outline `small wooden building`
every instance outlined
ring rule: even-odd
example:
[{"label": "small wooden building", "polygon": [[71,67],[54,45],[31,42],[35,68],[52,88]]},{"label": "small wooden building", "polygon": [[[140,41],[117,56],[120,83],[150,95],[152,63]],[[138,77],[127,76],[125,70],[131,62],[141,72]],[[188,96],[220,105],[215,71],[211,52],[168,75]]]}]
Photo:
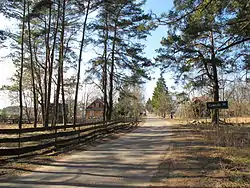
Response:
[{"label": "small wooden building", "polygon": [[102,120],[103,118],[104,103],[102,99],[97,99],[93,101],[86,109],[86,120],[97,119],[98,119]]}]

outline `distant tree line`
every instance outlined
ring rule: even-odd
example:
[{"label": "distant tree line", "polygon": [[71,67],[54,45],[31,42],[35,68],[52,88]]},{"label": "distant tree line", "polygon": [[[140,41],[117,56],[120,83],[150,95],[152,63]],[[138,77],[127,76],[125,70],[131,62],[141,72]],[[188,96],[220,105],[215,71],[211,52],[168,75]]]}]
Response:
[{"label": "distant tree line", "polygon": [[[162,47],[158,49],[154,64],[164,72],[170,70],[175,73],[176,84],[182,84],[186,90],[191,91],[201,92],[216,102],[225,99],[225,94],[233,88],[231,84],[244,82],[245,86],[249,88],[249,75],[250,63],[249,58],[250,24],[249,20],[250,10],[249,2],[240,0],[174,0],[174,7],[167,13],[156,16],[144,12],[143,7],[146,1],[126,0],[53,0],[15,1],[7,0],[0,8],[1,13],[6,17],[16,21],[18,29],[11,31],[0,30],[0,45],[6,40],[11,41],[11,53],[8,57],[15,64],[17,71],[13,78],[13,85],[6,87],[14,92],[18,92],[20,107],[19,126],[22,127],[23,106],[27,105],[27,96],[34,110],[34,128],[37,124],[38,109],[41,109],[43,126],[48,126],[49,122],[50,106],[53,105],[53,112],[52,125],[56,125],[59,103],[63,104],[63,121],[66,126],[68,120],[66,105],[68,99],[67,90],[73,101],[73,124],[77,124],[77,116],[79,96],[79,90],[83,76],[87,78],[84,83],[94,84],[101,90],[104,103],[103,120],[110,120],[114,115],[115,103],[118,93],[124,91],[129,87],[134,88],[151,78],[147,71],[153,64],[143,53],[145,47],[143,43],[152,30],[160,25],[166,26],[167,36],[163,37],[161,41]],[[164,106],[170,100],[168,92],[163,83],[160,88],[161,77],[157,86],[151,101],[152,108],[163,116],[172,111],[173,106]],[[213,110],[212,115],[213,124],[219,124],[219,110]],[[87,59],[85,51],[95,52],[95,56],[88,61],[88,66],[82,62]],[[70,69],[74,69],[76,73],[69,79],[65,73]],[[85,74],[81,71],[83,67],[88,70]],[[156,101],[166,101],[161,103]]]}]

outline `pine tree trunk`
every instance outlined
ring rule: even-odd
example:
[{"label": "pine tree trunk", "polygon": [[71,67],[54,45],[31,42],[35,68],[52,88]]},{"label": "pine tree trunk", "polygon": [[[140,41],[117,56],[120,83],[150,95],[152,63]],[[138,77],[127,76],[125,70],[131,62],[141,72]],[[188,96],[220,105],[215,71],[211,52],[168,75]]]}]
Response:
[{"label": "pine tree trunk", "polygon": [[66,0],[63,0],[62,13],[62,21],[60,41],[59,59],[58,72],[57,84],[56,93],[55,103],[54,118],[54,126],[56,125],[57,121],[58,112],[59,102],[60,89],[61,79],[61,74],[63,70],[64,46],[64,38],[65,20],[65,10]]},{"label": "pine tree trunk", "polygon": [[111,120],[112,116],[113,108],[113,86],[114,88],[113,84],[114,74],[115,58],[115,51],[116,43],[117,27],[117,22],[116,20],[115,27],[114,35],[113,38],[114,36],[112,43],[113,43],[112,46],[112,51],[111,64],[111,68],[109,76],[110,80],[109,97],[109,101],[108,118],[106,119]]},{"label": "pine tree trunk", "polygon": [[[56,117],[57,117],[57,113],[58,107],[57,109],[58,103],[57,101],[59,97],[59,94],[57,98],[57,93],[60,93],[57,91],[60,91],[60,84],[59,87],[53,92],[55,93],[54,98],[54,102],[53,111],[50,103],[52,86],[52,80],[53,70],[54,60],[55,48],[57,36],[59,24],[60,15],[61,3],[59,0],[58,3],[57,18],[56,22],[54,36],[52,48],[50,58],[49,72],[48,85],[48,91],[47,102],[45,120],[45,126],[48,126],[49,120],[50,116],[52,119],[49,121],[51,121],[51,125],[55,125]],[[61,78],[59,77],[60,71],[58,66],[58,78]],[[48,114],[53,113],[51,116]]]},{"label": "pine tree trunk", "polygon": [[36,76],[38,83],[38,87],[36,88],[40,90],[37,92],[37,96],[40,95],[40,101],[41,101],[39,104],[39,100],[38,102],[38,106],[40,104],[41,108],[42,116],[42,121],[44,125],[45,112],[44,97],[42,85],[41,76],[41,74],[42,76],[41,71],[38,64],[39,60],[38,62],[37,51],[37,47],[35,46],[35,42],[33,42],[34,56],[36,64],[37,69],[35,69]]},{"label": "pine tree trunk", "polygon": [[64,65],[63,67],[64,61],[64,41],[65,25],[65,14],[66,4],[66,0],[63,1],[63,5],[62,9],[63,7],[62,18],[62,22],[61,39],[61,47],[60,51],[61,51],[59,56],[59,60],[61,67],[61,75],[60,73],[61,79],[61,89],[62,95],[63,111],[62,109],[63,113],[63,122],[65,127],[67,124],[67,115],[65,99],[64,88],[64,80],[63,80],[64,78],[63,73],[64,75],[63,71]]},{"label": "pine tree trunk", "polygon": [[[54,115],[53,120],[53,126],[55,126],[57,122],[58,113],[59,103],[60,87],[61,81],[60,83],[61,79],[61,64],[60,66],[59,64],[58,69],[57,82],[55,95],[54,110],[53,109],[54,114],[52,115]],[[60,62],[58,63],[60,64]]]},{"label": "pine tree trunk", "polygon": [[63,68],[62,66],[61,73],[61,90],[62,96],[63,110],[63,123],[65,127],[67,124],[67,113],[65,100],[64,87],[63,72]]},{"label": "pine tree trunk", "polygon": [[40,99],[41,97],[40,102],[41,100],[40,104],[42,113],[42,121],[44,126],[45,118],[45,106],[44,102],[45,102],[43,94],[42,82],[40,76],[41,76],[41,72],[40,69],[38,73],[36,73],[36,74],[38,82],[38,86],[40,91],[37,93],[40,93]]},{"label": "pine tree trunk", "polygon": [[46,46],[46,56],[45,65],[44,82],[44,113],[45,111],[43,118],[44,116],[44,120],[43,122],[45,127],[48,127],[48,114],[47,110],[49,110],[49,105],[50,105],[48,101],[50,101],[50,92],[51,86],[49,89],[48,77],[48,75],[50,80],[50,75],[47,74],[50,73],[51,62],[50,61],[50,37],[51,23],[52,5],[50,5],[49,11],[48,26],[46,27],[47,32],[45,36]]},{"label": "pine tree trunk", "polygon": [[[214,82],[213,90],[213,94],[214,102],[218,102],[219,100],[219,85],[218,81],[217,70],[216,66],[217,65],[213,66]],[[217,109],[215,109],[212,114],[212,123],[216,125],[220,124],[219,123],[219,110]]]},{"label": "pine tree trunk", "polygon": [[25,108],[25,112],[27,117],[28,123],[31,123],[30,113],[28,109],[28,105],[26,99],[25,93],[23,93],[23,97]]},{"label": "pine tree trunk", "polygon": [[51,104],[50,101],[51,97],[52,83],[53,67],[54,61],[54,56],[56,41],[58,30],[59,21],[60,15],[60,9],[61,5],[59,1],[58,6],[57,18],[55,27],[53,43],[50,58],[50,62],[48,72],[49,75],[48,80],[48,89],[47,98],[45,114],[45,126],[47,127],[49,123],[49,117],[52,117],[51,122],[51,124],[54,120],[54,116],[49,116],[50,112],[51,113],[53,112],[49,110],[52,108],[50,108]]},{"label": "pine tree trunk", "polygon": [[107,98],[107,70],[108,58],[107,54],[108,46],[108,39],[109,35],[108,24],[108,14],[106,10],[105,15],[105,21],[104,34],[104,45],[103,62],[103,76],[102,74],[103,82],[103,98],[104,102],[103,113],[103,121],[105,122],[107,118],[108,105]]},{"label": "pine tree trunk", "polygon": [[73,124],[75,127],[77,120],[77,108],[78,94],[80,78],[81,68],[82,55],[83,47],[85,39],[85,33],[87,24],[88,14],[89,14],[90,2],[92,0],[88,0],[87,8],[85,17],[84,22],[82,34],[82,38],[80,47],[79,56],[78,67],[77,78],[76,87],[74,103],[74,111],[73,120]]},{"label": "pine tree trunk", "polygon": [[60,41],[59,59],[58,74],[57,87],[56,96],[56,100],[55,107],[56,105],[55,118],[55,125],[57,121],[58,108],[60,91],[60,84],[62,84],[61,89],[62,89],[62,93],[63,111],[62,109],[64,116],[63,114],[64,122],[65,124],[67,121],[65,117],[66,116],[65,103],[64,93],[63,84],[63,72],[64,54],[64,42],[65,24],[65,16],[66,0],[63,0],[62,13],[62,21]]},{"label": "pine tree trunk", "polygon": [[23,16],[22,14],[23,18],[21,19],[23,19],[22,23],[21,44],[21,59],[20,72],[19,89],[19,101],[20,105],[19,120],[19,129],[22,129],[22,124],[23,112],[22,91],[23,72],[24,53],[24,36],[25,20],[24,22],[25,17],[26,1],[24,0],[23,3]]},{"label": "pine tree trunk", "polygon": [[[211,60],[213,75],[213,94],[214,102],[218,102],[219,100],[219,87],[218,74],[216,62],[215,60],[216,60],[215,50],[214,50],[215,48],[213,35],[213,31],[211,31],[210,34],[211,34],[210,37],[212,49],[211,52]],[[212,123],[216,125],[218,125],[219,121],[219,110],[217,109],[215,109],[212,114]]]},{"label": "pine tree trunk", "polygon": [[123,7],[126,3],[122,6],[120,7],[118,12],[116,16],[115,22],[113,39],[112,44],[112,49],[111,54],[112,52],[111,63],[111,68],[109,76],[110,76],[110,80],[109,97],[109,105],[108,116],[108,120],[110,120],[112,119],[113,107],[113,98],[114,82],[114,75],[115,59],[115,52],[116,44],[117,32],[118,26],[117,28],[118,21],[120,14],[120,13],[123,8]]},{"label": "pine tree trunk", "polygon": [[[37,104],[36,89],[35,80],[34,67],[33,54],[31,38],[30,20],[31,19],[28,19],[28,30],[29,46],[30,55],[31,71],[32,80],[33,98],[34,101],[33,102],[34,107],[33,105],[34,111],[34,128],[38,127],[37,126]],[[30,6],[28,3],[28,13],[29,15],[29,10]]]}]

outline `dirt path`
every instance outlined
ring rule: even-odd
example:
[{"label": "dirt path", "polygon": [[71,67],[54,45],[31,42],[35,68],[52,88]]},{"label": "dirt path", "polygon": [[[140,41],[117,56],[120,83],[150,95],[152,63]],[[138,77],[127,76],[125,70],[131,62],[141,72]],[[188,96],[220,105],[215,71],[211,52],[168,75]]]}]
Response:
[{"label": "dirt path", "polygon": [[89,187],[147,187],[153,183],[152,179],[158,171],[158,166],[163,158],[169,150],[169,139],[171,134],[168,130],[167,122],[150,116],[143,125],[129,134],[125,135],[120,138],[98,146],[93,148],[88,151],[77,152],[68,157],[57,160],[50,164],[44,165],[34,170],[30,173],[23,175],[19,177],[6,180],[1,180],[0,185],[1,188],[11,188],[15,187],[24,188],[43,187],[50,188]]}]

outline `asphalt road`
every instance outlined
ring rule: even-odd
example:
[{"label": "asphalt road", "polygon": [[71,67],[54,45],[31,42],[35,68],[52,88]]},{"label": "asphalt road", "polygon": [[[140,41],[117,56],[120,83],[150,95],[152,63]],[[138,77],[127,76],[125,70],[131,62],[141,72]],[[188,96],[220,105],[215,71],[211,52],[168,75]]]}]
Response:
[{"label": "asphalt road", "polygon": [[7,180],[1,180],[0,184],[0,188],[65,188],[88,187],[94,188],[131,187],[147,187],[154,184],[151,179],[157,174],[158,165],[167,153],[169,148],[168,139],[170,134],[168,130],[168,123],[165,121],[152,116],[151,117],[147,117],[146,122],[137,129],[117,139],[101,145],[92,148],[88,151],[77,152],[69,156],[56,161],[50,164],[45,165],[36,169],[31,173]]}]

